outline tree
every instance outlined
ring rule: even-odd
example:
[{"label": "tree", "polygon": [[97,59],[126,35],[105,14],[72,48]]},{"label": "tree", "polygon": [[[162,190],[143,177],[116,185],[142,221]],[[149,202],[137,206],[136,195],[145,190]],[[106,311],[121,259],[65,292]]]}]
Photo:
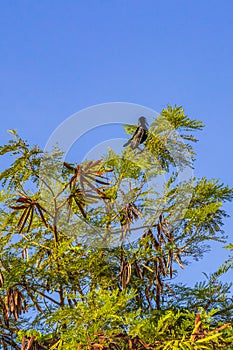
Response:
[{"label": "tree", "polygon": [[[0,148],[0,155],[11,155],[14,159],[11,165],[1,173],[2,190],[1,194],[0,313],[0,341],[2,349],[70,349],[112,349],[230,349],[233,338],[233,303],[229,296],[231,284],[221,282],[220,276],[232,268],[232,260],[225,262],[214,275],[206,276],[206,281],[198,283],[193,289],[177,283],[175,278],[191,259],[200,259],[208,250],[208,241],[224,241],[223,220],[227,215],[222,206],[224,202],[232,200],[233,190],[216,180],[190,178],[183,181],[178,178],[181,171],[192,168],[196,156],[192,144],[197,141],[192,132],[204,128],[200,121],[188,119],[181,107],[167,106],[150,126],[145,144],[137,149],[125,148],[120,155],[111,150],[100,160],[76,164],[64,162],[60,151],[55,149],[52,155],[45,154],[36,146],[31,147],[12,130],[13,138]],[[168,177],[159,194],[154,186],[160,175]],[[130,136],[134,133],[136,126],[126,124],[125,129]],[[133,236],[138,230],[141,234],[133,240]]]}]

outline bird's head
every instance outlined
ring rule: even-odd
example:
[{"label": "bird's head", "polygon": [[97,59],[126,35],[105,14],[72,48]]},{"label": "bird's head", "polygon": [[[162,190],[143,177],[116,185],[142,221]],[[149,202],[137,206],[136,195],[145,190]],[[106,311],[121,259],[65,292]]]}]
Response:
[{"label": "bird's head", "polygon": [[143,126],[147,127],[148,125],[146,118],[144,116],[140,116],[142,117],[139,117],[138,121],[138,125],[143,127]]}]

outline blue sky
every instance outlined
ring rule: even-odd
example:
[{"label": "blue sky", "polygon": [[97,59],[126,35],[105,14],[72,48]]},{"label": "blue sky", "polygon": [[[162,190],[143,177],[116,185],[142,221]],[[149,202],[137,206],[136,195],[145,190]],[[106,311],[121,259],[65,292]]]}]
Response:
[{"label": "blue sky", "polygon": [[[160,112],[168,103],[182,105],[189,117],[200,119],[206,124],[205,130],[198,134],[200,141],[196,148],[197,156],[195,175],[221,179],[232,187],[233,108],[233,2],[229,0],[220,1],[198,0],[194,1],[176,0],[161,1],[151,0],[142,1],[134,0],[75,0],[26,1],[9,0],[1,2],[0,13],[0,100],[1,125],[0,136],[3,143],[9,138],[5,130],[15,128],[23,138],[43,147],[56,127],[68,117],[81,109],[104,102],[120,101],[140,104]],[[212,272],[228,254],[214,244],[213,251],[200,264],[193,264],[183,274],[184,281],[191,282],[200,279],[202,271]],[[226,231],[232,241],[233,218],[226,219]],[[225,207],[232,216],[232,204]]]}]

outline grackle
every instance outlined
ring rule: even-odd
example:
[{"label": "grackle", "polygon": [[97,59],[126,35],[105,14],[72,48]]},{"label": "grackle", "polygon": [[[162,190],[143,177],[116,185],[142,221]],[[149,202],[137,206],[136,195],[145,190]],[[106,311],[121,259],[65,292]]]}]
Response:
[{"label": "grackle", "polygon": [[147,130],[148,130],[147,126],[148,124],[145,117],[141,116],[138,120],[138,126],[134,134],[123,146],[124,147],[130,145],[132,149],[134,149],[136,148],[146,140],[147,136]]}]

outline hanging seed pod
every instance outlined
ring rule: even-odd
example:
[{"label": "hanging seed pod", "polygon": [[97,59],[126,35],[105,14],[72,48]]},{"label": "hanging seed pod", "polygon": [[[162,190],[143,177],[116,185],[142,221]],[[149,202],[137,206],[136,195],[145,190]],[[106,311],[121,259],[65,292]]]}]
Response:
[{"label": "hanging seed pod", "polygon": [[126,286],[129,284],[131,276],[131,263],[130,265],[129,261],[125,267],[126,282]]},{"label": "hanging seed pod", "polygon": [[2,304],[2,308],[3,314],[4,322],[7,327],[9,327],[9,314],[7,309],[5,305],[6,304]]},{"label": "hanging seed pod", "polygon": [[136,273],[137,276],[141,279],[143,279],[143,272],[139,265],[138,266],[137,261],[134,261],[134,266]]},{"label": "hanging seed pod", "polygon": [[14,313],[15,308],[14,297],[13,293],[11,292],[9,299],[9,305],[10,313]]},{"label": "hanging seed pod", "polygon": [[157,226],[157,230],[159,237],[162,231],[162,224],[159,222]]},{"label": "hanging seed pod", "polygon": [[10,293],[10,288],[9,288],[6,293],[5,302],[5,306],[8,313],[9,313],[9,303],[11,292]]},{"label": "hanging seed pod", "polygon": [[46,220],[45,220],[43,212],[47,213],[46,209],[41,206],[37,201],[24,194],[19,192],[20,196],[22,196],[17,199],[16,198],[16,203],[22,203],[24,204],[10,206],[10,208],[15,210],[16,211],[23,211],[19,219],[17,224],[19,228],[19,233],[21,233],[25,227],[28,220],[28,224],[26,232],[28,233],[30,230],[32,224],[33,218],[35,212],[41,218],[47,228],[48,226]]},{"label": "hanging seed pod", "polygon": [[125,289],[127,286],[130,280],[131,276],[131,264],[128,262],[124,262],[126,261],[122,260],[120,272],[121,276],[121,283],[122,289]]},{"label": "hanging seed pod", "polygon": [[17,289],[15,289],[15,290],[12,297],[13,297],[14,301],[14,308],[13,313],[16,320],[18,319],[18,316],[20,313],[18,309],[19,301],[19,294]]},{"label": "hanging seed pod", "polygon": [[26,348],[26,350],[30,350],[33,344],[35,337],[36,336],[32,336],[30,339]]},{"label": "hanging seed pod", "polygon": [[161,275],[166,276],[166,270],[165,268],[166,264],[164,267],[163,259],[160,257],[158,257],[159,265],[159,271],[163,274]]},{"label": "hanging seed pod", "polygon": [[21,350],[25,350],[26,344],[26,336],[24,335],[22,339]]},{"label": "hanging seed pod", "polygon": [[4,283],[4,277],[1,271],[0,272],[0,287],[3,287]]},{"label": "hanging seed pod", "polygon": [[170,251],[169,249],[167,263],[166,268],[169,269],[169,275],[171,279],[173,274],[172,265],[173,257],[171,249]]},{"label": "hanging seed pod", "polygon": [[17,289],[16,288],[14,292],[15,306],[16,306],[17,316],[19,316],[22,312],[23,308],[22,305],[22,301],[24,298],[21,292]]},{"label": "hanging seed pod", "polygon": [[17,320],[22,311],[27,311],[27,306],[25,300],[23,305],[22,300],[23,302],[24,298],[21,292],[16,288],[15,289],[9,288],[6,294],[4,306],[9,318],[9,314],[13,314],[14,318]]},{"label": "hanging seed pod", "polygon": [[125,264],[126,264],[124,260],[122,260],[121,265],[120,272],[120,276],[122,289],[125,289],[126,288],[125,277],[124,272]]},{"label": "hanging seed pod", "polygon": [[160,293],[161,295],[160,291],[161,289],[159,285],[157,283],[156,288],[156,305],[158,310],[160,310]]}]

